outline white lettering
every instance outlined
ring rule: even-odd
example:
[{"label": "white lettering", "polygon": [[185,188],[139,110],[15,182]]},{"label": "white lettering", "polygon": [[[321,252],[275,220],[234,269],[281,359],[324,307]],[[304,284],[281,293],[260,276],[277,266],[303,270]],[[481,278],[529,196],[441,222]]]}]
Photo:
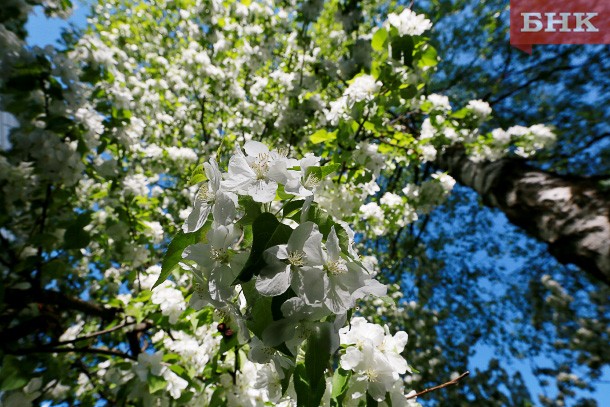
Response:
[{"label": "white lettering", "polygon": [[[572,31],[577,32],[599,32],[599,29],[594,26],[590,21],[594,17],[598,15],[598,13],[573,13],[576,18],[576,28]],[[586,25],[586,30],[582,27]]]},{"label": "white lettering", "polygon": [[557,13],[551,12],[553,13],[545,13],[547,20],[547,26],[544,32],[556,32],[555,25],[561,24],[560,32],[570,32],[569,23],[569,18],[572,13],[559,13],[560,19],[554,19]]},{"label": "white lettering", "polygon": [[[543,26],[541,19],[542,18],[541,13],[520,13],[523,18],[523,27],[520,32],[538,32],[542,30]],[[535,25],[532,28],[532,22]],[[537,19],[532,18],[538,18]]]}]

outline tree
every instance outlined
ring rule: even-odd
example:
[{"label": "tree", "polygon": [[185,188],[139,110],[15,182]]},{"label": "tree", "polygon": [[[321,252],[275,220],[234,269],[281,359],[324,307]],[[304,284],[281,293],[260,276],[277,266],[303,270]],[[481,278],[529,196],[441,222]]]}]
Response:
[{"label": "tree", "polygon": [[[4,403],[53,400],[85,404],[150,404],[154,401],[201,405],[297,401],[298,405],[366,403],[415,404],[399,375],[407,374],[407,388],[419,389],[450,380],[456,354],[468,352],[464,347],[438,347],[437,321],[453,311],[447,306],[442,315],[426,301],[432,297],[434,272],[444,266],[428,255],[423,233],[430,211],[445,200],[455,181],[447,174],[433,170],[456,147],[478,162],[516,155],[527,158],[554,141],[554,133],[543,125],[482,131],[492,111],[488,104],[477,99],[454,111],[447,97],[427,91],[439,57],[425,36],[431,21],[400,6],[386,18],[386,3],[325,3],[207,2],[196,0],[142,2],[100,1],[85,33],[65,35],[65,50],[29,49],[23,45],[23,24],[29,5],[20,2],[2,14],[2,106],[20,121],[11,134],[12,150],[2,155],[1,259],[3,284],[0,327],[3,336],[1,382]],[[485,392],[500,382],[520,388],[510,395],[492,393],[498,404],[527,402],[520,377],[503,377],[499,368],[469,393],[478,403],[491,401]],[[400,283],[399,277],[411,273],[415,281],[402,283],[401,291],[417,291],[417,302],[392,303],[372,274],[385,283]],[[561,307],[570,301],[555,280],[544,280]],[[422,354],[404,352],[407,331],[412,330]],[[361,312],[371,322],[352,316],[357,299],[363,301]],[[58,12],[69,5],[46,2],[47,11]],[[391,298],[400,298],[400,291],[390,286]],[[391,334],[375,323],[391,326]]]},{"label": "tree", "polygon": [[607,200],[601,184],[597,180],[584,177],[567,177],[547,172],[528,165],[522,160],[504,159],[492,162],[478,163],[470,161],[464,151],[459,149],[449,149],[439,156],[436,163],[439,167],[446,170],[461,183],[476,190],[489,205],[499,207],[507,216],[510,221],[521,227],[533,236],[549,244],[549,250],[559,261],[578,265],[595,278],[610,286],[610,234],[610,226]]}]

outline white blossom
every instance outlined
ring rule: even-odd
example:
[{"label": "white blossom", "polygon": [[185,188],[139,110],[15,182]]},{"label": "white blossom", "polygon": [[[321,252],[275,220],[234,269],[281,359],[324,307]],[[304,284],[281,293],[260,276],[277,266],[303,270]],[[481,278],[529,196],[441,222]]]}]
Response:
[{"label": "white blossom", "polygon": [[420,35],[431,28],[432,24],[430,20],[426,19],[424,15],[419,15],[409,9],[404,9],[400,14],[390,13],[388,16],[387,24],[393,27],[397,28],[399,35],[403,36],[404,35]]}]

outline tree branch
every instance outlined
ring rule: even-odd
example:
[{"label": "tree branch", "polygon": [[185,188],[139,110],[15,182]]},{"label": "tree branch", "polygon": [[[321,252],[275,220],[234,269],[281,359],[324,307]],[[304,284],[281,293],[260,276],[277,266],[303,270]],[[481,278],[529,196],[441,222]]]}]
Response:
[{"label": "tree branch", "polygon": [[5,353],[16,355],[25,355],[41,353],[74,353],[93,354],[97,354],[111,356],[116,356],[121,357],[127,359],[136,360],[138,359],[126,353],[110,349],[98,348],[28,348],[24,349],[9,350]]},{"label": "tree branch", "polygon": [[410,399],[418,397],[427,393],[447,387],[453,385],[458,384],[459,381],[470,374],[470,372],[466,371],[456,378],[440,385],[430,388],[428,388],[422,391],[412,395],[405,397],[408,399]]},{"label": "tree branch", "polygon": [[64,310],[70,310],[82,312],[88,315],[99,317],[108,320],[113,319],[122,310],[118,308],[106,308],[100,305],[77,298],[69,296],[61,292],[49,290],[42,290],[34,288],[28,290],[10,289],[6,289],[4,300],[7,304],[21,308],[30,303],[37,303],[61,306]]}]

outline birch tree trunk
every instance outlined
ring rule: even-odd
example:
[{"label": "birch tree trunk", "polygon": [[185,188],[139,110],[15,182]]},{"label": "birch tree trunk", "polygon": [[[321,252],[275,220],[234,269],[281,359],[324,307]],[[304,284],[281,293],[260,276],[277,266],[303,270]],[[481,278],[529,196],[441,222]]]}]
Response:
[{"label": "birch tree trunk", "polygon": [[482,197],[484,204],[501,209],[510,221],[524,230],[532,236],[548,244],[549,252],[562,263],[577,265],[594,277],[610,285],[610,195],[603,191],[597,182],[589,178],[557,175],[532,167],[520,159],[506,158],[493,162],[472,162],[461,147],[452,147],[439,154],[436,163],[439,168],[447,172],[463,185],[473,188]]}]

